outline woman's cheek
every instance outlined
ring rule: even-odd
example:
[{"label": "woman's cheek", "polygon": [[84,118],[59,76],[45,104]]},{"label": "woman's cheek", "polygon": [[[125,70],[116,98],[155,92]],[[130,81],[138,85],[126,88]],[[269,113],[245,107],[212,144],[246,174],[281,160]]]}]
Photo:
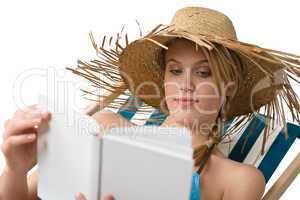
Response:
[{"label": "woman's cheek", "polygon": [[197,111],[201,114],[214,114],[218,112],[219,104],[219,99],[214,99],[216,98],[211,99],[207,98],[202,98],[204,99],[199,99],[199,102],[194,106]]},{"label": "woman's cheek", "polygon": [[176,86],[177,85],[166,84],[165,87],[165,100],[169,108],[172,108],[176,107],[176,101],[175,103],[174,98],[178,96],[177,90],[178,90]]}]

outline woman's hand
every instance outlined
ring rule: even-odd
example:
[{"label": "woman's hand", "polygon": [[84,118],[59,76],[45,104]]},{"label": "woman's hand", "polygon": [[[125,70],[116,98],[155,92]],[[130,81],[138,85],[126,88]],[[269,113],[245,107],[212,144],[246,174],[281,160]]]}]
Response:
[{"label": "woman's hand", "polygon": [[45,111],[41,110],[38,105],[33,105],[21,110],[17,110],[13,115],[11,119],[6,120],[4,125],[3,142],[1,148],[6,160],[6,168],[17,173],[25,174],[36,164],[37,160],[37,128],[43,124],[47,124],[50,118],[50,113]]},{"label": "woman's hand", "polygon": [[[87,200],[83,194],[82,193],[78,193],[75,198],[75,200]],[[108,196],[104,196],[101,200],[114,200],[114,197],[111,195],[106,195]]]}]

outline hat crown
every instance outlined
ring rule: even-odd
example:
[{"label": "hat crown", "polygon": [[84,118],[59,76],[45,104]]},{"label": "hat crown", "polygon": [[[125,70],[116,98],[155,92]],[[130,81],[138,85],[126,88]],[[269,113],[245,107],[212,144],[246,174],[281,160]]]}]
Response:
[{"label": "hat crown", "polygon": [[187,7],[177,10],[170,24],[173,25],[175,30],[177,29],[184,30],[191,33],[196,34],[201,34],[215,36],[224,38],[237,40],[235,29],[230,19],[224,14],[218,11],[212,9],[201,7]]}]

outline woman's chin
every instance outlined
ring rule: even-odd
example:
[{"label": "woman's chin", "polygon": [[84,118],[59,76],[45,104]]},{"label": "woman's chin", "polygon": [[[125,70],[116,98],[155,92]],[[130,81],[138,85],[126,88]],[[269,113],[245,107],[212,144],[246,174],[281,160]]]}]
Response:
[{"label": "woman's chin", "polygon": [[200,116],[198,112],[193,111],[189,110],[178,110],[175,114],[174,112],[174,116],[176,116],[176,118],[180,121],[188,123],[192,122],[196,120],[199,120]]},{"label": "woman's chin", "polygon": [[187,110],[178,109],[176,112],[172,112],[171,115],[175,118],[178,123],[188,125],[188,126],[201,124],[206,123],[210,123],[214,121],[215,117],[215,115],[203,114],[200,113],[196,110],[191,110],[193,109]]}]

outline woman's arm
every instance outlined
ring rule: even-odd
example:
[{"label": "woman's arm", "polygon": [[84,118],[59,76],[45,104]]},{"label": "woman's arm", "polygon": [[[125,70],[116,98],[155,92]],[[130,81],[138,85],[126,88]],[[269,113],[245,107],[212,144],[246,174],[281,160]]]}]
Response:
[{"label": "woman's arm", "polygon": [[244,166],[240,168],[239,168],[235,171],[231,181],[229,185],[229,182],[226,189],[224,193],[223,200],[241,200],[239,199],[248,200],[261,200],[264,193],[265,188],[265,184],[266,184],[264,176],[261,171],[254,167],[249,165],[250,166]]},{"label": "woman's arm", "polygon": [[19,199],[30,200],[28,194],[27,179],[26,174],[19,174],[12,170],[7,167],[6,166],[1,175],[0,182],[0,187],[1,189],[0,194],[1,194],[0,198],[1,200],[12,199]]},{"label": "woman's arm", "polygon": [[33,105],[22,109],[17,110],[4,124],[3,141],[1,145],[1,150],[5,158],[6,163],[5,167],[0,176],[0,200],[14,200],[18,199],[29,200],[37,199],[36,194],[36,174],[34,173],[27,178],[27,172],[35,166],[37,162],[37,155],[36,151],[37,139],[37,128],[43,124],[47,124],[50,119],[50,113],[41,109],[38,105]]},{"label": "woman's arm", "polygon": [[123,127],[134,126],[135,124],[131,122],[127,119],[118,114],[111,111],[103,110],[101,110],[92,115],[97,121],[98,122],[103,126],[104,130],[115,127]]},{"label": "woman's arm", "polygon": [[34,170],[28,177],[27,181],[28,185],[28,192],[29,200],[35,200],[39,199],[37,197],[37,189],[38,179],[38,175],[37,170]]},{"label": "woman's arm", "polygon": [[37,170],[35,170],[28,176],[25,174],[19,174],[14,171],[11,170],[7,167],[6,166],[1,175],[0,182],[0,186],[1,190],[0,194],[3,196],[0,196],[0,200],[12,199],[33,200],[37,200]]}]

